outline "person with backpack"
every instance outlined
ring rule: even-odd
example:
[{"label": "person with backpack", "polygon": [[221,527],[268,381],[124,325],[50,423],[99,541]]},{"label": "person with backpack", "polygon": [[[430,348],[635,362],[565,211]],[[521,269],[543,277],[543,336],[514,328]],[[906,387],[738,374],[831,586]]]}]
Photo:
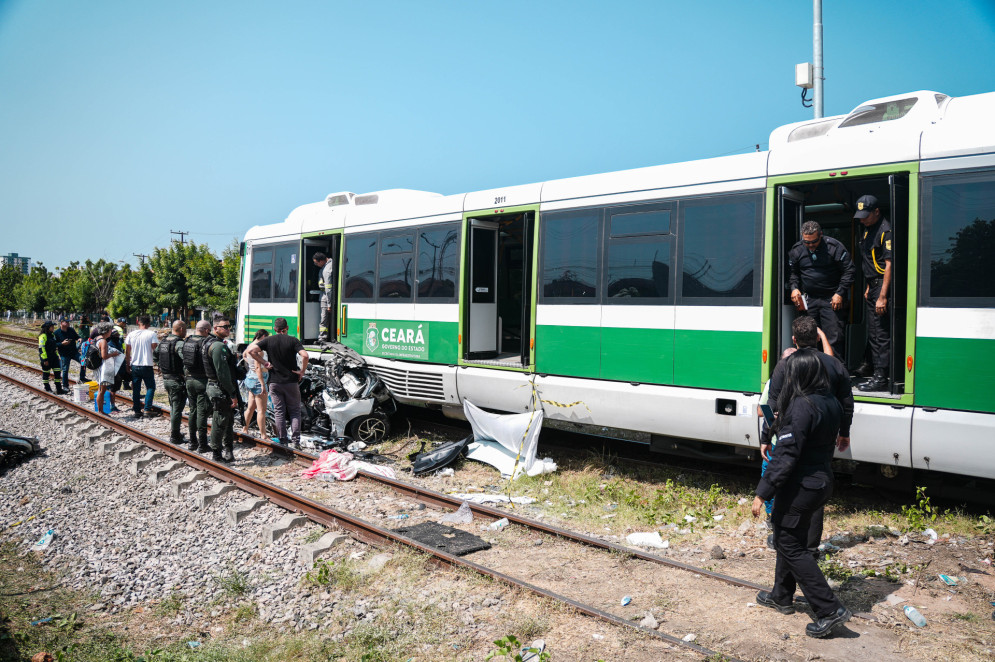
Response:
[{"label": "person with backpack", "polygon": [[72,360],[81,363],[78,344],[80,337],[67,318],[62,318],[58,329],[55,330],[54,335],[57,345],[61,371],[61,387],[67,394],[69,391],[69,372]]},{"label": "person with backpack", "polygon": [[92,329],[90,321],[86,315],[82,315],[78,331],[78,335],[81,340],[79,350],[79,356],[81,357],[79,361],[80,366],[78,383],[83,383],[87,381],[86,376],[86,364],[85,360],[89,346],[90,333]]},{"label": "person with backpack", "polygon": [[237,365],[236,359],[224,341],[230,336],[231,322],[226,316],[217,315],[214,319],[213,333],[205,339],[203,349],[204,368],[208,378],[207,394],[211,402],[212,410],[212,428],[210,438],[210,444],[214,460],[228,463],[234,460],[233,450],[234,432],[234,410],[237,405],[238,381],[245,378],[245,374]]},{"label": "person with backpack", "polygon": [[[172,332],[156,347],[153,358],[158,371],[163,379],[164,387],[168,395],[170,407],[170,442],[176,445],[182,445],[185,441],[181,432],[182,415],[187,399],[187,393],[182,360],[182,351],[187,328],[183,321],[177,320],[172,324]],[[196,431],[191,422],[189,426],[189,437],[191,444],[196,444]]]},{"label": "person with backpack", "polygon": [[207,374],[204,367],[203,352],[203,345],[212,328],[209,321],[203,320],[196,323],[193,335],[185,337],[182,349],[182,361],[189,407],[189,416],[188,421],[190,433],[189,447],[191,451],[204,453],[210,449],[207,433],[207,419],[211,412],[210,402],[207,396]]},{"label": "person with backpack", "polygon": [[[89,368],[96,371],[98,386],[97,401],[99,410],[102,414],[106,390],[112,389],[120,366],[124,361],[124,354],[112,344],[111,338],[114,328],[110,323],[100,323],[94,327],[93,332],[96,336],[95,342],[88,353],[87,362]],[[111,410],[116,412],[116,408],[112,406]]]}]

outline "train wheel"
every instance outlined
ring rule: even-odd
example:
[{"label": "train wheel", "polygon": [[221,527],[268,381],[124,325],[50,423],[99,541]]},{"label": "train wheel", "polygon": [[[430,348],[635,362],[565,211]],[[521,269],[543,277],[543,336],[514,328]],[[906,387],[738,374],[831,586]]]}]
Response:
[{"label": "train wheel", "polygon": [[389,420],[386,416],[378,413],[371,413],[371,414],[357,418],[350,422],[348,426],[348,435],[357,441],[361,441],[368,444],[381,442],[389,435],[391,427]]}]

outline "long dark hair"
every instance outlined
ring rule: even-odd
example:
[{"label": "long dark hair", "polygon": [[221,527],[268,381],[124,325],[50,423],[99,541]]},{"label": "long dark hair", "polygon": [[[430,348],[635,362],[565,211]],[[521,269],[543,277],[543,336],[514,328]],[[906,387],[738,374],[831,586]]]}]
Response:
[{"label": "long dark hair", "polygon": [[270,335],[266,329],[259,329],[255,334],[253,341],[257,341],[261,339]]},{"label": "long dark hair", "polygon": [[785,425],[790,405],[797,398],[808,400],[810,395],[821,392],[828,392],[828,378],[822,363],[813,349],[805,348],[794,353],[785,360],[786,374],[784,384],[778,398],[778,417],[771,429],[775,435]]}]

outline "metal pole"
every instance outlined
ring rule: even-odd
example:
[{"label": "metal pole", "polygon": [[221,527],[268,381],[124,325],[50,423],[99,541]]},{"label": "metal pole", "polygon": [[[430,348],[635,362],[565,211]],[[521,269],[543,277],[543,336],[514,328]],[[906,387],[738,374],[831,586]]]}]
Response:
[{"label": "metal pole", "polygon": [[823,106],[823,35],[822,12],[822,0],[813,0],[814,19],[813,26],[813,52],[814,70],[813,74],[814,92],[814,117],[818,119],[824,117]]}]

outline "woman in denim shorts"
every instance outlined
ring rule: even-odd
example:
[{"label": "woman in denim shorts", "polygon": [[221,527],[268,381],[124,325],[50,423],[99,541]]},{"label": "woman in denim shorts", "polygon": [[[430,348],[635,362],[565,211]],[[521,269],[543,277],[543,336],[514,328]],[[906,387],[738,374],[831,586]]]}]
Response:
[{"label": "woman in denim shorts", "polygon": [[[268,372],[261,363],[254,360],[245,353],[244,357],[248,368],[248,373],[242,384],[250,395],[244,418],[246,424],[241,433],[248,435],[253,412],[255,412],[260,437],[266,437],[267,390]],[[264,329],[260,329],[256,332],[253,342],[268,336],[269,332]],[[264,359],[268,361],[268,357],[264,354]]]}]

